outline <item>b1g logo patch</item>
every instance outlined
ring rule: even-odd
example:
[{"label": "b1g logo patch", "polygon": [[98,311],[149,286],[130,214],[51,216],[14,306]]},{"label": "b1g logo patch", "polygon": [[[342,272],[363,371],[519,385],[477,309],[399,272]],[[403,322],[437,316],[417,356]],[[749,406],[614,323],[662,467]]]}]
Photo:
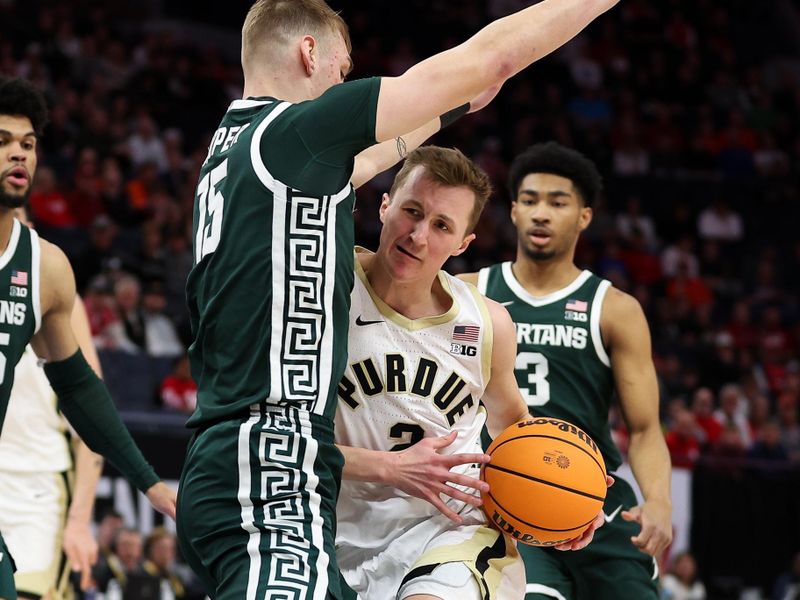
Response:
[{"label": "b1g logo patch", "polygon": [[28,292],[27,288],[11,285],[9,289],[9,295],[12,297],[24,298],[28,296]]},{"label": "b1g logo patch", "polygon": [[564,315],[564,319],[569,321],[569,320],[581,322],[588,322],[588,316],[586,313],[567,310]]},{"label": "b1g logo patch", "polygon": [[472,357],[477,355],[477,349],[475,346],[465,345],[455,343],[451,343],[450,353],[456,355],[468,356]]}]

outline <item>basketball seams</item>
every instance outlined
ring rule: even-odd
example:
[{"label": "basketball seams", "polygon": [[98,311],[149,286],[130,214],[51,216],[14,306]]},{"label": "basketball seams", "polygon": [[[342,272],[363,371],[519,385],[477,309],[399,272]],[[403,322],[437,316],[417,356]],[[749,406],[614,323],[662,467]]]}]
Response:
[{"label": "basketball seams", "polygon": [[502,467],[496,466],[489,463],[484,468],[491,469],[532,481],[560,489],[572,493],[602,502],[604,502],[604,498],[579,490],[575,489],[556,483],[545,480],[526,474]]},{"label": "basketball seams", "polygon": [[507,509],[504,505],[500,503],[490,491],[488,494],[493,503],[507,515],[517,521],[530,527],[544,531],[563,533],[576,531],[589,526],[593,521],[595,517],[594,517],[585,523],[572,527],[564,529],[556,529],[548,528],[532,523],[521,518]]},{"label": "basketball seams", "polygon": [[[516,440],[527,438],[542,438],[555,440],[575,447],[588,455],[595,463],[601,471],[604,477],[607,475],[605,467],[601,464],[593,454],[578,444],[563,438],[549,435],[537,434],[523,434],[503,441],[495,447],[490,449],[488,453],[491,456],[496,450],[505,445]],[[491,466],[490,462],[487,466]]]}]

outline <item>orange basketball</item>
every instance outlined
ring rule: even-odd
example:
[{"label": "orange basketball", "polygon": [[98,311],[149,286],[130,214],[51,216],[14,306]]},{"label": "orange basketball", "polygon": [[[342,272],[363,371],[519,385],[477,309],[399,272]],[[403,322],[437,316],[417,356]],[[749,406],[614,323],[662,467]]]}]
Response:
[{"label": "orange basketball", "polygon": [[505,430],[492,442],[487,451],[492,461],[482,467],[481,478],[490,485],[489,491],[482,494],[483,508],[489,519],[496,527],[523,543],[538,546],[552,546],[579,536],[591,523],[601,509],[606,495],[606,470],[603,458],[596,444],[584,431],[565,421],[552,418],[536,418],[516,423]]}]

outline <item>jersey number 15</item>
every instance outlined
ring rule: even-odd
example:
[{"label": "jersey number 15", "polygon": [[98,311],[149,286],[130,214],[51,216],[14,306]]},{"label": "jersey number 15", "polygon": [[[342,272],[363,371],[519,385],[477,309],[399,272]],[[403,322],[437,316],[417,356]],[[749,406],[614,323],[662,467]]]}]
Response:
[{"label": "jersey number 15", "polygon": [[223,196],[217,189],[218,184],[227,176],[228,159],[227,158],[201,179],[197,187],[198,205],[198,222],[195,243],[195,260],[198,264],[205,256],[214,252],[217,248],[221,237],[223,213],[225,200]]}]

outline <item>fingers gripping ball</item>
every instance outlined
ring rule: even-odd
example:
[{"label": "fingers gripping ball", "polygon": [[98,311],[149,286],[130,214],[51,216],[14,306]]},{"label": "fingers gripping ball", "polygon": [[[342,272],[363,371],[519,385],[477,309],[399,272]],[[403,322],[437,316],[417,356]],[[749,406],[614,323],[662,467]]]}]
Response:
[{"label": "fingers gripping ball", "polygon": [[552,546],[579,536],[591,523],[602,507],[606,493],[606,470],[603,458],[596,444],[585,432],[568,422],[552,418],[537,418],[516,423],[505,430],[492,442],[487,451],[492,461],[481,468],[481,478],[490,485],[489,491],[482,493],[483,507],[489,520],[497,527],[522,543],[538,546]]}]

